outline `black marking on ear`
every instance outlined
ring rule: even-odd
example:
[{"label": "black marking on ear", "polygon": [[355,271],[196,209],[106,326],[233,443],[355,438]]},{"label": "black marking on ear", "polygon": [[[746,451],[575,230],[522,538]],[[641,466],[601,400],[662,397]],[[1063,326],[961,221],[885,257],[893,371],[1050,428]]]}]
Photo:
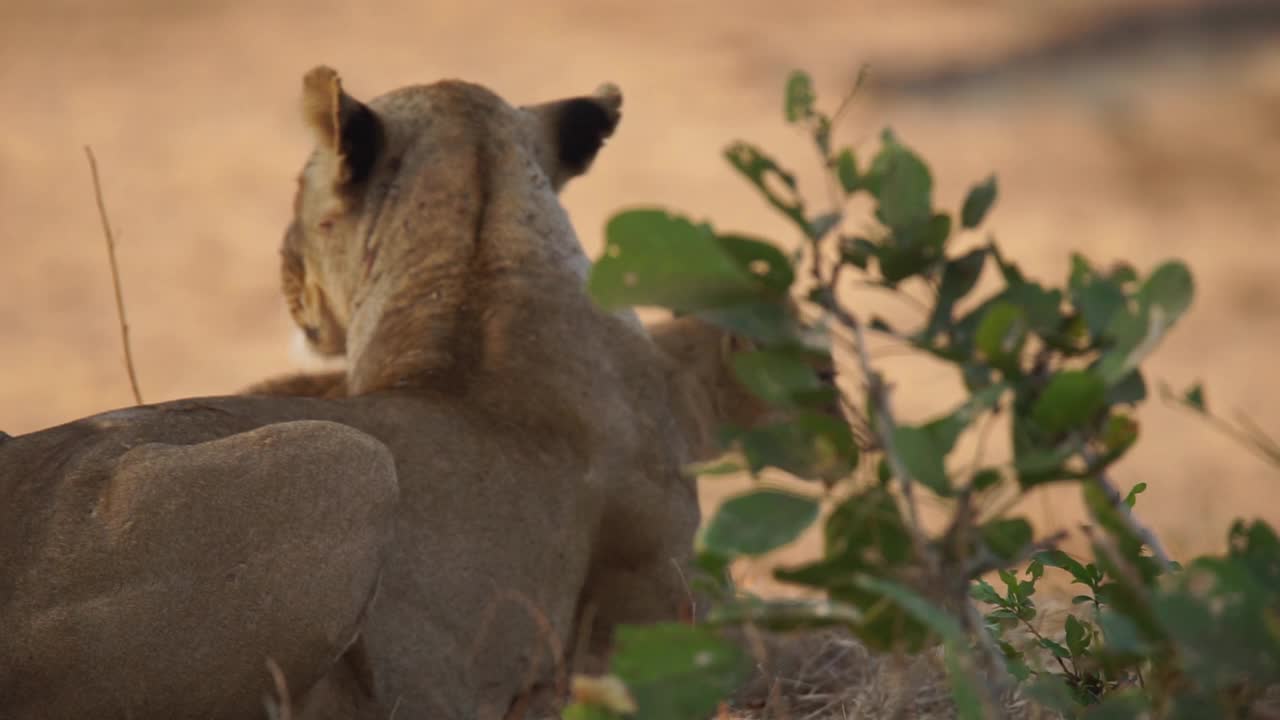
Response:
[{"label": "black marking on ear", "polygon": [[349,112],[344,113],[341,132],[340,153],[346,162],[348,171],[347,182],[352,185],[358,185],[367,179],[381,151],[383,144],[383,130],[381,120],[369,107],[357,102]]},{"label": "black marking on ear", "polygon": [[604,143],[605,138],[611,135],[617,125],[617,118],[594,100],[587,98],[576,98],[565,102],[559,113],[557,135],[559,161],[563,168],[577,174],[585,172]]}]

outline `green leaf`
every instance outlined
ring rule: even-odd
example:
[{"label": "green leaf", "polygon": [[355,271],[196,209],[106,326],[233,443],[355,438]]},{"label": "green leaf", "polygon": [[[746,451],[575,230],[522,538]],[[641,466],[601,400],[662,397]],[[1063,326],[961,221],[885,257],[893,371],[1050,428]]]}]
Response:
[{"label": "green leaf", "polygon": [[987,255],[987,250],[980,248],[954,260],[948,261],[944,267],[936,302],[925,333],[925,339],[931,339],[950,324],[955,304],[970,292],[975,286],[980,277]]},{"label": "green leaf", "polygon": [[1046,431],[1027,414],[1014,414],[1011,426],[1014,451],[1014,467],[1020,487],[1025,490],[1036,485],[1072,477],[1073,473],[1063,464],[1078,451],[1077,444],[1070,442],[1055,442],[1053,438],[1046,436]]},{"label": "green leaf", "polygon": [[782,297],[788,292],[795,278],[794,268],[785,254],[776,246],[764,240],[743,235],[731,234],[720,234],[715,237],[722,249],[742,268],[752,275],[765,289],[772,291],[773,297]]},{"label": "green leaf", "polygon": [[884,244],[877,246],[876,255],[882,276],[890,287],[904,279],[924,272],[934,267],[943,257],[943,248],[950,234],[950,217],[944,214],[937,214],[917,224],[902,228],[895,228]]},{"label": "green leaf", "polygon": [[[746,240],[736,239],[725,243],[704,226],[696,226],[684,218],[670,215],[660,210],[634,210],[615,215],[606,226],[606,251],[592,268],[588,284],[589,293],[605,308],[645,305],[661,306],[681,312],[779,297],[778,280],[754,274],[739,258],[747,255]],[[766,244],[758,242],[750,254],[763,257],[772,255]]]},{"label": "green leaf", "polygon": [[1033,674],[1031,669],[1025,661],[1023,654],[1016,651],[1008,652],[1013,648],[1007,643],[1001,643],[1001,648],[1004,652],[1005,665],[1007,670],[1019,683],[1026,682]]},{"label": "green leaf", "polygon": [[1047,638],[1040,638],[1038,644],[1051,652],[1055,657],[1062,658],[1070,658],[1071,654],[1069,650],[1061,644]]},{"label": "green leaf", "polygon": [[837,178],[846,197],[850,195],[860,188],[860,182],[855,155],[851,149],[846,148],[840,152],[835,161],[835,169]]},{"label": "green leaf", "polygon": [[1139,429],[1137,421],[1123,414],[1113,414],[1107,418],[1101,432],[1100,437],[1105,449],[1105,454],[1094,463],[1094,467],[1101,468],[1106,466],[1118,459],[1134,445],[1138,437]]},{"label": "green leaf", "polygon": [[781,407],[818,406],[829,404],[836,396],[836,392],[820,380],[813,366],[804,355],[788,350],[763,350],[759,351],[738,353],[732,356],[732,366],[736,377],[741,384],[759,398],[772,406]]},{"label": "green leaf", "polygon": [[1114,506],[1106,492],[1093,482],[1086,482],[1082,488],[1086,506],[1094,520],[1116,540],[1119,547],[1130,561],[1138,556],[1143,543],[1122,516],[1123,511]]},{"label": "green leaf", "polygon": [[1109,385],[1117,383],[1156,349],[1164,337],[1190,305],[1195,290],[1190,273],[1182,263],[1171,262],[1162,265],[1153,272],[1138,290],[1136,311],[1117,312],[1111,320],[1107,333],[1115,341],[1113,346],[1098,361],[1098,373]]},{"label": "green leaf", "polygon": [[1005,561],[1010,561],[1018,557],[1024,548],[1031,543],[1033,536],[1033,531],[1029,522],[1022,518],[1010,518],[993,520],[981,526],[979,530],[984,542],[996,556]]},{"label": "green leaf", "polygon": [[1074,615],[1067,615],[1065,622],[1065,637],[1068,649],[1072,657],[1079,658],[1085,654],[1091,638],[1091,633]]},{"label": "green leaf", "polygon": [[928,167],[913,151],[898,142],[891,130],[885,130],[882,136],[882,147],[874,159],[864,182],[878,200],[877,217],[888,227],[896,229],[909,229],[925,221],[930,217],[932,209],[932,180]]},{"label": "green leaf", "polygon": [[709,585],[711,594],[732,594],[733,581],[729,571],[735,556],[724,554],[702,547],[695,554],[695,568],[697,572],[693,581]]},{"label": "green leaf", "polygon": [[999,267],[1007,285],[1011,287],[1025,284],[1025,277],[1016,264],[1005,259],[995,242],[994,238],[989,237],[986,247]]},{"label": "green leaf", "polygon": [[826,236],[830,231],[838,225],[842,219],[841,213],[835,212],[820,215],[814,218],[809,222],[809,226],[807,236],[814,240],[820,240]]},{"label": "green leaf", "polygon": [[1111,608],[1103,608],[1098,617],[1098,622],[1107,651],[1115,653],[1130,653],[1138,655],[1144,655],[1148,653],[1149,647],[1137,625],[1131,619]]},{"label": "green leaf", "polygon": [[1261,520],[1246,524],[1243,520],[1236,520],[1231,527],[1228,538],[1229,557],[1240,562],[1251,571],[1260,584],[1275,592],[1280,592],[1280,540],[1271,526]]},{"label": "green leaf", "polygon": [[1188,406],[1202,413],[1207,413],[1207,408],[1205,402],[1203,387],[1200,383],[1196,383],[1187,390],[1183,396],[1183,402]]},{"label": "green leaf", "polygon": [[1025,312],[1022,308],[1007,302],[998,302],[987,308],[978,327],[975,338],[976,345],[984,357],[991,365],[1007,372],[1016,371],[1020,353],[1026,341],[1028,326]]},{"label": "green leaf", "polygon": [[860,269],[866,269],[870,257],[875,256],[879,253],[879,247],[871,241],[863,237],[843,237],[841,241],[840,249],[842,260],[851,264]]},{"label": "green leaf", "polygon": [[971,483],[972,488],[976,492],[981,492],[987,489],[994,487],[1000,483],[1002,476],[998,470],[991,468],[986,468],[974,474]]},{"label": "green leaf", "polygon": [[811,80],[808,74],[800,70],[795,70],[790,75],[786,83],[784,111],[787,123],[793,123],[810,118],[813,114],[813,105],[816,99]]},{"label": "green leaf", "polygon": [[950,495],[951,489],[945,466],[946,449],[939,447],[934,435],[927,428],[902,425],[894,428],[893,439],[896,453],[914,480],[926,486],[940,495]]},{"label": "green leaf", "polygon": [[730,145],[724,152],[726,158],[734,168],[756,187],[769,203],[798,226],[807,235],[810,231],[810,226],[805,214],[804,204],[799,194],[797,184],[793,174],[783,169],[777,162],[757,148],[745,142],[737,142]]},{"label": "green leaf", "polygon": [[1135,485],[1125,497],[1124,501],[1129,508],[1133,508],[1136,502],[1136,497],[1147,489],[1147,483],[1141,482]]},{"label": "green leaf", "polygon": [[1073,304],[1083,317],[1092,338],[1101,338],[1108,328],[1116,312],[1124,310],[1127,306],[1126,296],[1120,285],[1099,275],[1080,254],[1072,254],[1072,270],[1069,282]]},{"label": "green leaf", "polygon": [[680,624],[657,624],[644,626],[620,626],[617,631],[617,649],[612,660],[612,670],[627,684],[640,710],[635,717],[641,720],[701,720],[711,715],[720,701],[734,691],[746,675],[748,664],[744,655],[735,645],[722,639],[711,629]]},{"label": "green leaf", "polygon": [[894,649],[913,653],[922,648],[928,637],[928,630],[907,613],[892,599],[875,590],[868,589],[857,582],[861,575],[851,567],[847,558],[825,559],[796,568],[778,568],[774,577],[784,582],[825,589],[831,599],[859,608],[863,622],[852,630],[870,648],[883,651]]},{"label": "green leaf", "polygon": [[1147,390],[1144,378],[1140,370],[1134,369],[1108,389],[1106,399],[1107,405],[1124,404],[1138,404],[1146,398]]},{"label": "green leaf", "polygon": [[721,505],[702,534],[701,545],[713,551],[726,555],[744,555],[753,556],[767,553],[793,541],[816,520],[819,510],[818,502],[812,498],[774,490],[758,490],[731,498]]},{"label": "green leaf", "polygon": [[1026,314],[1028,324],[1032,330],[1044,337],[1050,337],[1059,331],[1063,321],[1061,310],[1062,294],[1060,290],[1047,290],[1038,283],[1022,281],[1023,282],[1012,283],[1005,293],[1007,301],[1022,307]]},{"label": "green leaf", "polygon": [[989,583],[984,580],[978,579],[970,587],[970,595],[972,598],[985,603],[999,606],[1003,604],[1003,599]]},{"label": "green leaf", "polygon": [[726,306],[702,309],[693,313],[702,319],[719,327],[768,345],[824,353],[829,353],[829,340],[823,330],[803,327],[795,318],[792,306],[785,302],[771,299],[759,302],[747,302]]},{"label": "green leaf", "polygon": [[996,199],[997,193],[997,184],[995,176],[991,176],[983,182],[971,188],[964,201],[961,214],[963,227],[970,229],[975,228],[980,225]]},{"label": "green leaf", "polygon": [[1032,417],[1039,426],[1050,433],[1058,433],[1079,428],[1094,419],[1105,403],[1106,387],[1101,378],[1088,371],[1068,370],[1056,373],[1050,380],[1032,408]]},{"label": "green leaf", "polygon": [[824,528],[824,557],[837,562],[845,573],[857,568],[870,569],[893,568],[904,566],[911,561],[913,554],[912,542],[894,495],[883,487],[875,486],[849,497],[831,511]]},{"label": "green leaf", "polygon": [[740,446],[753,473],[767,467],[775,467],[801,478],[821,479],[834,481],[848,475],[856,465],[859,457],[855,440],[847,423],[824,414],[810,411],[799,411],[788,421],[757,427],[740,433],[734,438]]},{"label": "green leaf", "polygon": [[1061,550],[1047,550],[1036,553],[1032,559],[1047,566],[1058,568],[1067,571],[1077,583],[1085,585],[1092,588],[1096,585],[1092,575],[1085,566]]},{"label": "green leaf", "polygon": [[1280,672],[1280,630],[1277,626],[1276,611],[1279,588],[1272,581],[1280,569],[1274,534],[1263,524],[1261,534],[1254,538],[1261,545],[1248,549],[1248,556],[1241,555],[1242,533],[1254,535],[1238,525],[1233,530],[1230,557],[1199,557],[1159,587],[1150,600],[1156,616],[1176,644],[1187,672],[1205,689],[1216,690],[1238,686],[1242,680],[1260,687],[1273,683]]},{"label": "green leaf", "polygon": [[1190,272],[1184,263],[1174,261],[1165,263],[1156,268],[1138,291],[1137,296],[1139,304],[1148,308],[1159,308],[1163,313],[1167,324],[1172,325],[1190,306],[1194,293],[1194,283]]}]

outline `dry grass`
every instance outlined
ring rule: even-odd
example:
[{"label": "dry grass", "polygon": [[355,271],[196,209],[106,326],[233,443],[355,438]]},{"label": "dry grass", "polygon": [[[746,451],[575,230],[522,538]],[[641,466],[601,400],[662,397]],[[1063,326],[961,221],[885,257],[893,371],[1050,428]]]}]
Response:
[{"label": "dry grass", "polygon": [[[755,645],[756,672],[734,699],[728,717],[742,720],[851,720],[861,718],[939,720],[956,716],[939,651],[929,651],[913,657],[871,654],[859,641],[838,630],[782,635],[763,634]],[[1003,708],[1009,719],[1040,718],[1022,698],[1008,697]]]}]

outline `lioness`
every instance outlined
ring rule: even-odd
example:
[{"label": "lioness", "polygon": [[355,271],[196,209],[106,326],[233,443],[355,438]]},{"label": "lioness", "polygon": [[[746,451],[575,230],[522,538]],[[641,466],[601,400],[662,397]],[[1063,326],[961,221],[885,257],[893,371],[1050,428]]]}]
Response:
[{"label": "lioness", "polygon": [[[679,469],[693,455],[678,417],[667,362],[633,318],[599,311],[582,289],[587,262],[556,194],[566,181],[585,171],[619,119],[616,90],[524,108],[512,107],[483,87],[455,81],[403,88],[363,104],[344,92],[335,72],[317,67],[304,80],[304,110],[318,145],[302,174],[283,256],[291,310],[319,348],[347,355],[349,398],[227,397],[179,401],[107,413],[0,442],[0,715],[16,718],[239,718],[259,716],[270,681],[263,658],[278,665],[302,717],[470,718],[520,717],[518,700],[558,686],[572,647],[605,643],[612,623],[677,618],[688,595],[680,573],[699,516],[694,488]],[[596,608],[591,638],[578,633],[585,607]]]}]

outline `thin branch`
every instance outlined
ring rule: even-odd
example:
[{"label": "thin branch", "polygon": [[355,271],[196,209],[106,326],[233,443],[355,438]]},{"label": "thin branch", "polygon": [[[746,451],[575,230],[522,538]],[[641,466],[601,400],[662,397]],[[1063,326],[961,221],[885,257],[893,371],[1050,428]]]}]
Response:
[{"label": "thin branch", "polygon": [[975,639],[981,649],[987,668],[984,687],[987,692],[987,700],[990,710],[994,713],[999,713],[1003,704],[1000,699],[1008,689],[1008,676],[1004,663],[1004,655],[993,640],[983,621],[981,614],[971,598],[966,597],[963,604],[964,610],[963,618],[965,627]]},{"label": "thin branch", "polygon": [[1190,405],[1187,401],[1172,394],[1166,389],[1164,393],[1165,400],[1198,416],[1211,427],[1244,446],[1261,459],[1274,465],[1280,465],[1280,445],[1270,438],[1247,416],[1237,411],[1237,417],[1243,427],[1238,427],[1222,417],[1200,408]]},{"label": "thin branch", "polygon": [[[1155,533],[1138,520],[1104,469],[1100,469],[1092,473],[1091,479],[1106,495],[1108,502],[1117,513],[1128,529],[1151,549],[1154,557],[1163,570],[1169,570],[1172,565],[1171,561]],[[1086,447],[1082,452],[1085,461],[1091,466],[1096,462],[1096,455]]]},{"label": "thin branch", "polygon": [[[1047,640],[1031,622],[1019,616],[1018,619],[1031,633],[1037,640],[1041,641],[1043,647],[1048,647],[1044,644]],[[1074,680],[1078,680],[1078,674],[1071,669],[1068,668],[1064,660],[1056,654],[1051,652],[1051,656],[1055,659],[1065,675],[1072,678]]]},{"label": "thin branch", "polygon": [[[834,170],[835,158],[828,152],[838,124],[863,86],[869,68],[864,64],[860,69],[853,88],[844,97],[833,115],[828,120],[827,135],[827,149],[822,148],[815,140],[815,147],[819,152],[829,202],[833,211],[839,218],[828,234],[839,227],[845,219],[844,208],[846,204],[841,184]],[[813,265],[811,271],[816,287],[821,287],[823,280],[821,268],[821,245],[823,238],[810,238],[810,245]],[[814,128],[810,127],[810,132],[815,132]],[[833,270],[832,282],[835,279]]]},{"label": "thin branch", "polygon": [[869,74],[870,68],[868,64],[864,63],[860,67],[853,87],[844,97],[831,118],[831,123],[834,133],[834,127],[842,120],[844,115],[851,106],[853,101],[862,89]]},{"label": "thin branch", "polygon": [[931,575],[938,571],[938,562],[924,538],[920,523],[918,506],[915,498],[913,477],[896,451],[893,436],[896,425],[886,386],[881,375],[872,367],[861,322],[841,306],[834,296],[842,265],[836,269],[832,281],[829,302],[830,310],[843,325],[853,332],[855,351],[868,388],[868,397],[876,412],[871,428],[891,468],[902,484],[903,497],[906,505],[913,547],[918,557],[924,562]]},{"label": "thin branch", "polygon": [[992,556],[972,563],[965,571],[965,577],[975,578],[991,571],[1007,567],[1016,567],[1029,560],[1037,553],[1048,550],[1055,550],[1068,536],[1068,531],[1060,530],[1040,540],[1029,544],[1018,553],[1014,558],[1007,560],[1001,560]]},{"label": "thin branch", "polygon": [[106,243],[124,352],[125,363],[134,399],[139,406],[143,404],[132,356],[131,348],[119,274],[115,253],[115,241],[109,222],[103,197],[96,160],[91,147],[84,146],[92,178],[95,197]]},{"label": "thin branch", "polygon": [[908,294],[905,290],[888,286],[874,281],[866,280],[856,282],[856,286],[874,290],[892,293],[897,298],[908,302],[927,316],[932,312],[931,308],[925,303],[912,295]]},{"label": "thin branch", "polygon": [[1280,448],[1253,419],[1243,412],[1237,411],[1236,416],[1238,424],[1245,429],[1246,435],[1254,444],[1257,449],[1263,453],[1265,457],[1274,463],[1280,463]]},{"label": "thin branch", "polygon": [[970,485],[972,482],[972,476],[976,475],[985,453],[986,445],[999,413],[999,408],[997,407],[990,412],[986,413],[978,433],[975,451],[968,470],[970,477]]}]

